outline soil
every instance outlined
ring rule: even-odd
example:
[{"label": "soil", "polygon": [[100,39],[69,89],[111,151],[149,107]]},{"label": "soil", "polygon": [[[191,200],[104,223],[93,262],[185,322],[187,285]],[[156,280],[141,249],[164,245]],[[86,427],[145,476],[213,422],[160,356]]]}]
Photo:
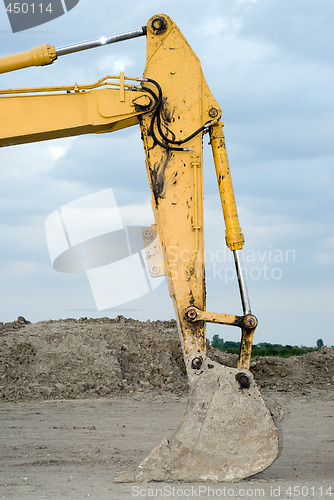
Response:
[{"label": "soil", "polygon": [[[21,316],[14,322],[0,325],[0,398],[12,401],[32,400],[88,398],[142,392],[186,394],[188,389],[185,368],[175,320],[165,321],[143,322],[119,316],[114,319],[69,319],[54,321],[45,321],[32,324]],[[314,388],[327,388],[334,382],[334,350],[324,346],[320,350],[290,358],[256,357],[251,360],[251,370],[259,387],[302,394]],[[208,355],[214,360],[227,366],[236,367],[237,355],[221,352],[208,345]]]},{"label": "soil", "polygon": [[[0,324],[0,413],[1,417],[0,452],[0,498],[90,498],[115,500],[138,498],[252,498],[334,498],[334,489],[329,490],[333,475],[333,448],[334,436],[332,394],[334,367],[334,351],[326,347],[300,357],[283,358],[261,357],[252,359],[251,369],[266,402],[276,417],[285,417],[278,424],[280,439],[280,453],[274,463],[264,472],[238,483],[207,484],[159,483],[138,485],[112,483],[116,473],[140,462],[162,438],[171,435],[182,418],[186,405],[188,386],[175,321],[141,322],[119,316],[115,318],[46,321],[33,324],[21,317],[13,323]],[[236,367],[236,356],[220,352],[208,345],[208,355],[217,362]]]}]

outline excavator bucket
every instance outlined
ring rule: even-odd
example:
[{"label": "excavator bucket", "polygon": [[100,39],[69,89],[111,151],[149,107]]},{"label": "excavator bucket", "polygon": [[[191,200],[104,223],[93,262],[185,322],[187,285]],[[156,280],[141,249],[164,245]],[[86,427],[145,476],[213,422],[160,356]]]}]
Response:
[{"label": "excavator bucket", "polygon": [[206,358],[202,366],[202,371],[196,375],[190,383],[189,397],[186,412],[180,425],[171,437],[163,440],[145,459],[139,466],[132,470],[125,471],[117,476],[116,481],[120,482],[151,481],[206,481],[217,482],[236,481],[260,472],[269,466],[276,457],[278,449],[278,436],[275,424],[255,384],[252,374],[245,369],[241,375],[247,381],[245,388],[240,384],[240,370],[220,365]]}]

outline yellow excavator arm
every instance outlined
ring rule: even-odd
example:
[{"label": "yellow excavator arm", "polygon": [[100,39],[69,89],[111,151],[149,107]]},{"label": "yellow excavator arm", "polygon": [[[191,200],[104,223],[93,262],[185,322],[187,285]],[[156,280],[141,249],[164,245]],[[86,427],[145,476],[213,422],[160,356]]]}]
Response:
[{"label": "yellow excavator arm", "polygon": [[[154,105],[154,100],[148,92],[144,92],[139,86],[134,84],[137,79],[133,78],[125,80],[124,75],[116,76],[110,75],[91,85],[77,85],[62,87],[49,87],[0,91],[0,146],[7,146],[85,134],[110,132],[138,124],[140,115],[145,111],[152,109]],[[30,95],[24,95],[28,91]]]},{"label": "yellow excavator arm", "polygon": [[[258,321],[251,311],[240,259],[244,239],[239,223],[226,150],[220,108],[210,91],[203,75],[199,60],[174,22],[166,15],[152,16],[144,28],[125,34],[107,37],[59,49],[47,45],[16,55],[0,59],[0,73],[34,65],[50,64],[61,55],[146,34],[147,42],[146,66],[142,78],[106,76],[94,84],[44,88],[0,90],[0,147],[82,134],[111,132],[139,123],[146,156],[146,165],[151,191],[155,226],[144,231],[145,246],[150,245],[157,232],[161,248],[149,262],[152,276],[166,275],[170,294],[174,304],[190,388],[188,407],[182,423],[170,439],[163,441],[143,462],[138,468],[119,475],[119,481],[156,480],[235,480],[257,473],[270,465],[277,454],[277,431],[272,419],[257,389],[249,368],[253,335]],[[209,133],[226,227],[226,243],[234,255],[243,311],[243,315],[206,312],[203,203],[203,135]],[[212,362],[206,355],[206,321],[235,326],[241,328],[241,343],[238,368],[228,368]]]}]

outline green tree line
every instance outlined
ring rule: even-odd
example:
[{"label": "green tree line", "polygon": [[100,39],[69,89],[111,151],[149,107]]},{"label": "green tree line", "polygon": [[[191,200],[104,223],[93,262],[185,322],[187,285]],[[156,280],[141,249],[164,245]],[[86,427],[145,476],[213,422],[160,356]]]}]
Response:
[{"label": "green tree line", "polygon": [[[322,339],[318,339],[316,343],[316,347],[296,346],[289,345],[273,344],[266,342],[264,342],[253,345],[252,353],[252,357],[257,356],[271,356],[286,357],[302,355],[306,353],[318,350],[324,345]],[[219,337],[219,335],[215,334],[212,339],[211,344],[212,346],[221,350],[222,351],[237,354],[239,353],[240,346],[240,342],[228,341],[224,341],[224,339]]]}]

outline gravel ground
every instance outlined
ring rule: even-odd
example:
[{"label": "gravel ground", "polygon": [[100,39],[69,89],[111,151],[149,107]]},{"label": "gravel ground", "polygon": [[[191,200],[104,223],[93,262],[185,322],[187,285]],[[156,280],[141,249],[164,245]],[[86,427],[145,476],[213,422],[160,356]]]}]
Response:
[{"label": "gravel ground", "polygon": [[[48,321],[32,324],[20,316],[14,323],[0,324],[0,489],[0,499],[78,499],[86,498],[120,500],[138,498],[205,498],[302,498],[327,499],[334,497],[333,480],[333,372],[334,352],[326,347],[303,356],[286,359],[262,357],[253,359],[251,369],[268,405],[276,416],[284,414],[284,419],[279,423],[280,449],[278,457],[268,469],[249,479],[236,483],[209,484],[205,483],[186,484],[182,483],[117,484],[112,481],[117,473],[139,463],[163,438],[171,435],[182,418],[186,406],[188,386],[175,321],[140,322],[120,316],[115,318]],[[236,356],[217,351],[208,346],[208,354],[212,359],[229,366],[236,366]]]},{"label": "gravel ground", "polygon": [[[250,479],[235,483],[185,483],[118,484],[113,482],[116,473],[140,462],[163,438],[170,435],[181,419],[186,405],[186,398],[167,392],[162,395],[146,393],[80,400],[33,401],[16,403],[7,401],[0,406],[1,423],[0,448],[0,499],[61,499],[132,500],[136,498],[181,499],[243,498],[282,499],[300,498],[327,499],[334,498],[333,471],[334,411],[332,401],[332,395],[329,391],[313,389],[305,396],[283,392],[269,392],[264,388],[263,393],[266,400],[278,402],[284,410],[284,419],[279,423],[280,445],[279,456],[269,468]],[[328,495],[332,484],[332,496]]]}]

